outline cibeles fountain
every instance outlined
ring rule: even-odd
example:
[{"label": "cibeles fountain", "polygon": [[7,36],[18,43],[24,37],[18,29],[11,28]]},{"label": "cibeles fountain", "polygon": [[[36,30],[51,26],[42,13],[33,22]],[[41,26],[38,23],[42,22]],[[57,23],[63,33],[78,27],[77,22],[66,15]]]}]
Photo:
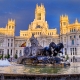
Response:
[{"label": "cibeles fountain", "polygon": [[[50,65],[57,64],[62,64],[66,65],[66,63],[61,55],[60,57],[59,54],[62,54],[63,56],[63,52],[60,50],[65,47],[64,46],[62,43],[57,44],[57,45],[53,42],[50,43],[48,47],[44,47],[40,46],[38,41],[34,36],[34,35],[33,33],[31,39],[30,37],[31,46],[29,47],[25,47],[24,50],[24,55],[22,57],[18,58],[17,63],[20,64],[32,64],[30,65],[34,64],[39,65],[40,64],[44,64],[42,65],[47,64],[52,64]],[[70,63],[69,64],[70,66]]]},{"label": "cibeles fountain", "polygon": [[[5,74],[1,76],[4,77],[6,79],[12,78],[17,79],[21,79],[19,80],[26,78],[24,79],[33,80],[31,79],[38,80],[43,80],[43,77],[45,80],[48,79],[52,79],[52,80],[55,78],[51,78],[55,76],[54,74],[56,73],[60,74],[59,73],[61,74],[61,72],[64,74],[65,73],[64,71],[62,67],[61,69],[61,67],[54,64],[62,64],[66,65],[64,61],[63,60],[62,56],[58,55],[61,54],[63,55],[63,52],[60,50],[64,47],[62,43],[57,44],[57,45],[53,42],[50,43],[48,47],[44,47],[40,46],[38,41],[34,36],[33,34],[31,38],[30,37],[31,46],[29,47],[25,47],[24,50],[24,55],[22,57],[18,58],[17,62],[18,64],[15,63],[11,64],[13,63],[9,64],[11,63],[6,59],[7,60],[0,60],[0,66],[2,66],[0,69],[0,74],[1,72],[4,73],[2,72],[6,73],[7,76],[5,76]],[[56,80],[56,79],[59,80],[61,76],[59,77],[56,76],[55,79]],[[6,67],[7,65],[9,67]],[[5,67],[3,67],[4,65]],[[64,65],[63,67],[65,67]],[[61,71],[61,70],[63,70],[63,71]],[[50,74],[50,78],[49,76]],[[22,79],[21,77],[22,75]],[[4,80],[3,78],[2,80]],[[52,66],[49,66],[50,65]],[[67,70],[68,72],[68,69]],[[70,69],[69,70],[70,72]],[[17,73],[19,74],[16,74]]]},{"label": "cibeles fountain", "polygon": [[4,67],[2,66],[6,67],[4,66],[10,66],[11,65],[9,61],[6,59],[2,60],[0,60],[0,67]]}]

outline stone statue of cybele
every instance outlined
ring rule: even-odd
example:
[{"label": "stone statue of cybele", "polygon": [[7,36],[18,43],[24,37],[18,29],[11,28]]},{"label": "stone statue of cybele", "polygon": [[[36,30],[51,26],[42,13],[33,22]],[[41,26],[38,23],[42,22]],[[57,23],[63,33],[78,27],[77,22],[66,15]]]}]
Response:
[{"label": "stone statue of cybele", "polygon": [[35,47],[39,45],[39,44],[38,40],[34,37],[34,35],[33,33],[31,39],[30,37],[31,47]]}]

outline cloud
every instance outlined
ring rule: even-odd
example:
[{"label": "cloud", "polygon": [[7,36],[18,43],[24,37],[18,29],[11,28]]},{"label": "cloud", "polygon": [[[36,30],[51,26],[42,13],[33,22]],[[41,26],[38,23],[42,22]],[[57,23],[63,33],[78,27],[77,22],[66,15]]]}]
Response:
[{"label": "cloud", "polygon": [[80,15],[79,17],[80,11],[80,0],[0,0],[0,26],[6,27],[4,26],[6,25],[9,18],[12,18],[16,20],[16,35],[19,35],[19,31],[21,30],[25,30],[27,29],[29,24],[33,21],[35,16],[35,10],[37,2],[40,6],[41,3],[43,3],[46,10],[46,19],[48,22],[50,28],[55,28],[56,26],[59,30],[59,23],[60,15],[65,14],[67,14],[69,16],[70,22],[74,22],[74,21],[77,17],[79,21],[80,19]]}]

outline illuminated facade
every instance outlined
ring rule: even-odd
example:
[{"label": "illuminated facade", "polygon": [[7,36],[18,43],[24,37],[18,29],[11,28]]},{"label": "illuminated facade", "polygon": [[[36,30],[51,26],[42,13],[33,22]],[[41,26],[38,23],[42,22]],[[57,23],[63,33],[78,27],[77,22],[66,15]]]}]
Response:
[{"label": "illuminated facade", "polygon": [[15,36],[15,20],[10,19],[9,21],[8,19],[8,22],[5,28],[0,28],[0,54],[4,54],[4,58],[6,54],[7,55],[9,53],[11,58],[12,57],[16,54],[14,53],[18,54],[18,57],[22,55],[23,55],[23,47],[18,47],[26,40],[23,38],[21,38],[17,36]]},{"label": "illuminated facade", "polygon": [[69,23],[69,20],[67,15],[62,16],[64,15],[60,16],[60,43],[61,41],[64,45],[64,50],[63,50],[65,54],[69,54],[69,56],[71,59],[71,61],[75,61],[77,57],[78,59],[80,56],[80,24],[77,19],[76,19],[74,23],[72,24]]},{"label": "illuminated facade", "polygon": [[23,31],[22,29],[20,32],[20,37],[23,37],[28,39],[27,42],[27,46],[30,46],[29,38],[31,37],[32,33],[36,35],[35,36],[38,40],[40,45],[44,47],[49,45],[49,43],[53,41],[54,42],[57,44],[59,41],[59,35],[57,33],[57,29],[56,28],[54,29],[49,29],[49,25],[48,24],[46,20],[45,22],[45,16],[46,12],[44,7],[45,6],[41,4],[41,6],[36,5],[35,14],[35,18],[33,22],[30,23],[32,24],[29,24],[28,30]]},{"label": "illuminated facade", "polygon": [[29,40],[32,35],[33,32],[35,35],[35,36],[39,42],[40,45],[44,47],[49,45],[49,43],[53,41],[54,42],[57,44],[57,43],[62,42],[64,45],[63,53],[65,54],[69,54],[70,59],[73,61],[73,58],[78,57],[80,57],[80,24],[77,19],[76,19],[74,23],[72,24],[69,23],[69,20],[67,15],[61,16],[60,17],[60,37],[58,33],[57,35],[57,31],[56,27],[55,29],[49,29],[49,25],[48,24],[46,20],[45,22],[45,18],[46,12],[44,7],[45,6],[41,4],[40,6],[36,5],[35,14],[35,18],[31,24],[29,24],[28,29],[29,30],[20,30],[20,36],[15,36],[15,20],[8,20],[8,23],[5,28],[0,28],[0,54],[5,54],[9,53],[12,58],[14,55],[15,54],[19,55],[17,56],[19,57],[23,55],[23,48],[25,47],[20,47],[22,43],[23,44],[25,42],[26,42],[26,46],[30,46],[31,45]]},{"label": "illuminated facade", "polygon": [[0,28],[0,54],[5,54],[10,53],[11,57],[13,56],[14,52],[14,44],[15,38],[14,40],[15,32],[15,20],[11,20],[13,19],[9,20],[8,21],[8,22],[5,28]]}]

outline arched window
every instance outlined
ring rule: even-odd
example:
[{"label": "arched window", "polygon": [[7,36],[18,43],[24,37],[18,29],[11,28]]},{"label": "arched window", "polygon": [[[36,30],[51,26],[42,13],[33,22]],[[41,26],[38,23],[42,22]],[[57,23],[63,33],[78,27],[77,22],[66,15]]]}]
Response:
[{"label": "arched window", "polygon": [[73,33],[73,28],[72,31]]},{"label": "arched window", "polygon": [[75,55],[77,55],[77,48],[75,48]]},{"label": "arched window", "polygon": [[74,27],[74,31],[75,33],[75,29]]},{"label": "arched window", "polygon": [[37,15],[37,19],[40,20],[41,20],[41,13],[38,13]]},{"label": "arched window", "polygon": [[74,37],[75,38],[76,38],[75,34]]},{"label": "arched window", "polygon": [[41,36],[41,31],[40,34]]},{"label": "arched window", "polygon": [[38,16],[41,16],[41,13],[38,13]]},{"label": "arched window", "polygon": [[74,45],[74,40],[72,40],[72,45]]},{"label": "arched window", "polygon": [[71,56],[72,54],[72,48],[70,48]]},{"label": "arched window", "polygon": [[70,36],[70,40],[72,37],[73,36]]},{"label": "arched window", "polygon": [[11,50],[11,57],[12,55],[12,48]]},{"label": "arched window", "polygon": [[74,47],[73,49],[73,56],[74,54]]},{"label": "arched window", "polygon": [[50,34],[51,36],[51,31]]}]

